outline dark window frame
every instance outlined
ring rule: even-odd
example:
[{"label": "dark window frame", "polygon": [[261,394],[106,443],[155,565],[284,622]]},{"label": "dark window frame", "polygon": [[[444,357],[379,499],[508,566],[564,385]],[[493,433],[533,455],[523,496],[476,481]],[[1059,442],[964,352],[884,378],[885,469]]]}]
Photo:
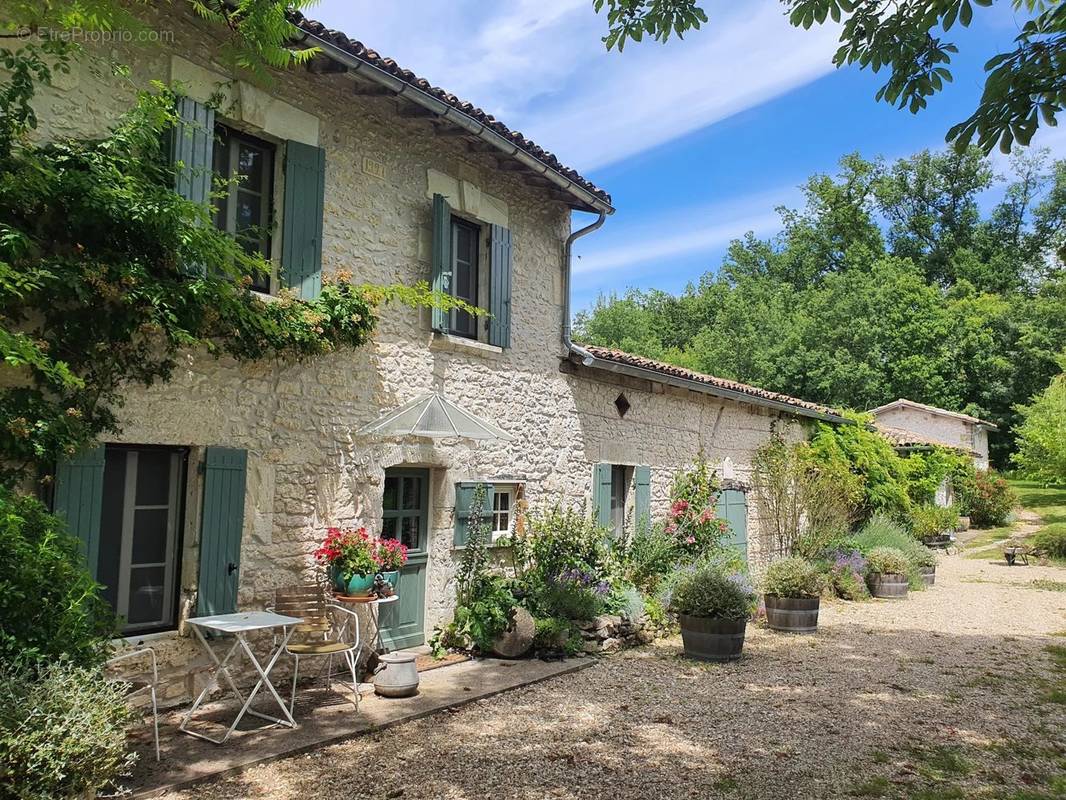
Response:
[{"label": "dark window frame", "polygon": [[611,487],[610,502],[611,526],[617,538],[626,535],[626,518],[629,502],[632,492],[635,471],[633,465],[611,464]]},{"label": "dark window frame", "polygon": [[[452,296],[463,300],[476,307],[478,303],[480,285],[481,249],[482,226],[452,214],[450,225],[452,248],[451,259],[452,277],[451,282]],[[459,237],[458,232],[462,228],[470,234],[473,245],[472,250],[472,261],[464,262],[464,267],[470,270],[470,295],[461,297],[457,294],[460,264],[458,246]],[[475,340],[479,338],[477,318],[464,311],[453,309],[449,315],[448,330],[450,334]]]},{"label": "dark window frame", "polygon": [[[215,224],[220,229],[239,239],[230,205],[237,193],[241,191],[257,194],[263,201],[260,210],[260,232],[259,245],[255,248],[265,260],[271,261],[275,237],[271,233],[276,216],[275,197],[275,172],[278,161],[278,145],[221,122],[215,124],[215,144],[212,168],[217,179],[221,181],[225,196],[216,198]],[[242,189],[241,183],[232,181],[235,156],[234,143],[246,145],[260,150],[266,155],[263,166],[263,186],[258,190]],[[272,287],[272,275],[252,275],[252,290],[270,294]]]},{"label": "dark window frame", "polygon": [[[190,448],[182,446],[117,443],[105,445],[105,464],[108,454],[121,453],[155,451],[176,454],[178,458],[178,472],[176,478],[176,504],[174,524],[174,540],[170,555],[173,559],[172,584],[170,596],[170,615],[158,624],[144,624],[131,626],[125,622],[120,629],[120,637],[131,638],[156,633],[178,630],[180,618],[180,606],[185,542],[185,528],[190,475],[189,465],[190,457]],[[117,598],[118,586],[114,590]]]}]

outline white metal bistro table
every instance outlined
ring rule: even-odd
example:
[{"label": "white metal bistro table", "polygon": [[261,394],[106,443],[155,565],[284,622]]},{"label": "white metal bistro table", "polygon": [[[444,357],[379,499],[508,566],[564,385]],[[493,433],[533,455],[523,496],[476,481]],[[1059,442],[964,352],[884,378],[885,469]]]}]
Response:
[{"label": "white metal bistro table", "polygon": [[365,637],[367,653],[376,653],[384,649],[380,636],[380,608],[396,602],[400,599],[397,594],[382,598],[374,596],[348,596],[334,591],[334,598],[336,602],[348,605],[362,606],[375,609],[372,613],[367,613],[367,636]]},{"label": "white metal bistro table", "polygon": [[[191,618],[187,621],[215,666],[212,676],[183,718],[178,728],[183,732],[216,744],[224,744],[246,713],[265,720],[295,728],[296,723],[269,679],[269,674],[285,647],[296,625],[304,621],[300,618],[263,611],[253,611]],[[243,705],[225,734],[219,739],[188,729],[188,723],[211,689],[220,685],[219,676],[224,679],[230,691]],[[237,687],[229,671],[229,664],[234,655],[242,649],[260,678],[246,698]],[[282,628],[285,633],[265,665],[260,663],[248,643],[247,638],[250,632]],[[282,712],[282,718],[268,716],[251,709],[250,704],[264,685],[274,698]],[[221,661],[204,637],[203,630],[232,635],[235,640]]]}]

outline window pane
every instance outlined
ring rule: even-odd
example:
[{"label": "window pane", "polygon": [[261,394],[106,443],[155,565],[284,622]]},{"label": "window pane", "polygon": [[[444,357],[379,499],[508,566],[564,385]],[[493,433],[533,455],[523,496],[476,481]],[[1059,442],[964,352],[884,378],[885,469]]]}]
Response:
[{"label": "window pane", "polygon": [[397,517],[383,519],[382,538],[393,539],[397,539],[398,519]]},{"label": "window pane", "polygon": [[167,558],[166,545],[169,509],[140,509],[134,512],[134,524],[132,544],[131,564],[163,563]]},{"label": "window pane", "polygon": [[406,510],[415,510],[420,509],[421,479],[414,477],[405,477],[403,480],[403,508]]},{"label": "window pane", "polygon": [[417,549],[420,545],[420,518],[415,516],[409,516],[401,518],[401,543],[412,549]]},{"label": "window pane", "polygon": [[130,575],[129,604],[128,623],[133,624],[155,622],[161,622],[164,596],[164,579],[165,571],[163,567],[132,568]]},{"label": "window pane", "polygon": [[136,505],[165,505],[169,504],[171,456],[169,452],[161,450],[142,450],[137,453]]},{"label": "window pane", "polygon": [[400,479],[393,477],[386,477],[383,498],[383,510],[399,510],[399,487]]},{"label": "window pane", "polygon": [[262,150],[241,142],[239,151],[237,166],[238,174],[242,179],[240,185],[256,191],[261,191],[264,170],[263,165],[264,159]]}]

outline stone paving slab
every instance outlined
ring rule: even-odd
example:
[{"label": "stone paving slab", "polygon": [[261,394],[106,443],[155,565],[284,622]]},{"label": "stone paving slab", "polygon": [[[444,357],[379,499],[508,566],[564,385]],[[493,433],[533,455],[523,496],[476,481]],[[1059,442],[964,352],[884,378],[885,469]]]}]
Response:
[{"label": "stone paving slab", "polygon": [[[304,752],[326,744],[369,733],[564,674],[575,672],[596,663],[591,657],[561,661],[478,659],[420,673],[420,692],[412,698],[390,699],[363,695],[357,714],[349,690],[335,683],[332,691],[311,686],[299,688],[294,716],[300,726],[295,729],[273,725],[248,715],[227,742],[218,746],[181,733],[177,727],[184,712],[180,709],[160,715],[161,762],[156,763],[148,724],[136,736],[139,758],[132,777],[121,787],[137,798],[152,797],[184,785],[237,772],[256,764]],[[204,704],[189,727],[219,736],[238,711],[234,702]],[[270,709],[272,698],[257,697],[253,708],[263,713],[277,714],[277,708]]]}]

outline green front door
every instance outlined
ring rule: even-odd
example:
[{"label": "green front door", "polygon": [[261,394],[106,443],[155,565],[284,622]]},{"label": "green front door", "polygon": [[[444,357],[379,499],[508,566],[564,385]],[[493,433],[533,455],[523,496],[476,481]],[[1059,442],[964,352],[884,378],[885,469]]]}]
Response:
[{"label": "green front door", "polygon": [[428,503],[430,474],[429,469],[395,468],[386,470],[382,507],[383,511],[382,537],[398,539],[408,548],[408,561],[400,572],[397,590],[399,601],[380,607],[380,627],[382,644],[389,651],[425,644],[425,594],[429,528]]}]

